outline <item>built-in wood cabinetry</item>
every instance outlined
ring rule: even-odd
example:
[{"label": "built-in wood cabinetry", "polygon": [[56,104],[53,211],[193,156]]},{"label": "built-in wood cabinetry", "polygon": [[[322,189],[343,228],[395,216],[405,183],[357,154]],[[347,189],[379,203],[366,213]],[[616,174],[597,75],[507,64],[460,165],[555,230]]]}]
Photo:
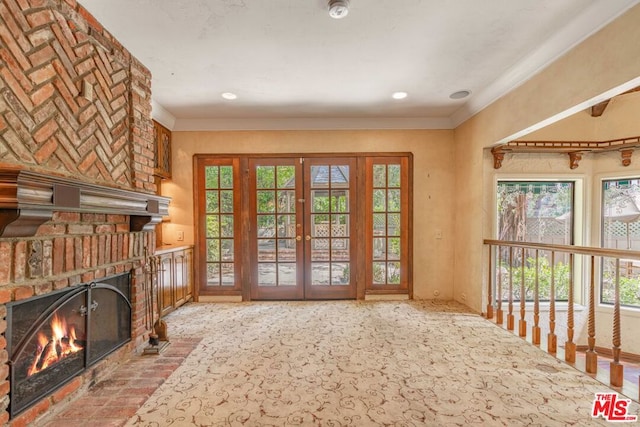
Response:
[{"label": "built-in wood cabinetry", "polygon": [[182,246],[173,248],[161,248],[156,252],[158,269],[157,284],[158,303],[161,315],[167,314],[193,298],[193,248],[189,246]]},{"label": "built-in wood cabinetry", "polygon": [[154,120],[154,141],[155,155],[154,174],[159,177],[164,178],[171,178],[171,132],[170,130]]}]

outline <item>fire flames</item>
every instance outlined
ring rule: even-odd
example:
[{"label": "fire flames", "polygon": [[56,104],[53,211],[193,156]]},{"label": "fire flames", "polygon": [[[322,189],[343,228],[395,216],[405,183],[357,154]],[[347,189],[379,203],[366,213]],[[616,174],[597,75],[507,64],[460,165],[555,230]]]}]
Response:
[{"label": "fire flames", "polygon": [[44,333],[40,332],[37,337],[38,341],[36,354],[32,365],[28,372],[28,376],[35,374],[56,363],[68,355],[83,350],[82,346],[77,340],[75,327],[69,327],[65,319],[60,319],[56,313],[53,317],[50,323],[51,329],[51,336],[47,337]]}]

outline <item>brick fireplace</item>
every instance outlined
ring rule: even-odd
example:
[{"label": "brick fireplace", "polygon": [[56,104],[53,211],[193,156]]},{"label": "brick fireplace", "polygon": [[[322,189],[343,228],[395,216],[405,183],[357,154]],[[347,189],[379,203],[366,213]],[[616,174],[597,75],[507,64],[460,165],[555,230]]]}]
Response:
[{"label": "brick fireplace", "polygon": [[[155,249],[154,225],[167,213],[168,200],[155,195],[153,127],[151,116],[151,74],[75,0],[0,0],[0,320],[0,424],[25,425],[72,393],[89,386],[147,341],[149,329],[145,317],[145,293],[151,279],[143,267]],[[9,420],[10,390],[10,355],[7,348],[7,307],[32,298],[44,297],[122,273],[130,273],[131,332],[130,341],[47,395],[40,397]]]}]

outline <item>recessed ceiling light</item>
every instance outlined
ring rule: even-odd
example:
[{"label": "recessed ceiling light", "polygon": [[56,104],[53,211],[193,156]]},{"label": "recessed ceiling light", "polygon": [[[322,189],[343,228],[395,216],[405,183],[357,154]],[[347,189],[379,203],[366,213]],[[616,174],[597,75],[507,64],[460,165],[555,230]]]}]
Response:
[{"label": "recessed ceiling light", "polygon": [[409,95],[407,94],[409,93],[400,91],[401,92],[395,92],[392,94],[392,98],[398,100],[406,98]]},{"label": "recessed ceiling light", "polygon": [[467,90],[461,90],[451,94],[449,97],[452,99],[461,99],[465,98],[471,94],[471,91]]},{"label": "recessed ceiling light", "polygon": [[330,18],[331,17],[335,19],[341,19],[348,15],[349,9],[349,0],[330,0],[328,4]]},{"label": "recessed ceiling light", "polygon": [[226,92],[221,94],[222,97],[227,100],[233,100],[237,99],[237,95],[233,93],[229,92]]}]

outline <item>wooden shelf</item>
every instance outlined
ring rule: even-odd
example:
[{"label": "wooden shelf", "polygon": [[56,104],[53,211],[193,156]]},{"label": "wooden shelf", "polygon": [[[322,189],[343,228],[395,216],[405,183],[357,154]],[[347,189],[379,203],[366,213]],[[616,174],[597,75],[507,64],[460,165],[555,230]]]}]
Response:
[{"label": "wooden shelf", "polygon": [[619,151],[621,154],[621,161],[623,166],[629,166],[631,163],[631,158],[635,149],[640,148],[640,136],[621,139],[602,141],[512,141],[500,146],[495,147],[491,150],[494,160],[494,168],[499,169],[502,165],[505,153],[564,153],[569,155],[569,165],[570,169],[574,169],[578,167],[583,154],[591,152],[595,153]]},{"label": "wooden shelf", "polygon": [[34,235],[40,225],[52,219],[53,211],[129,215],[130,219],[130,230],[134,232],[152,230],[168,213],[169,198],[155,195],[108,187],[30,171],[15,167],[2,167],[0,171],[0,237],[25,237]]}]

